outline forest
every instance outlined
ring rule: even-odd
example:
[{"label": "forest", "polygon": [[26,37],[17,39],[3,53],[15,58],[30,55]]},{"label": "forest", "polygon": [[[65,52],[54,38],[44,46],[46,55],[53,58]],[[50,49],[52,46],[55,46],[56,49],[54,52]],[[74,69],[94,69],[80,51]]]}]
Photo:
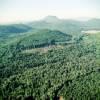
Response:
[{"label": "forest", "polygon": [[[34,22],[23,24],[1,25],[0,26],[0,100],[100,100],[100,32],[96,31],[96,30],[100,30],[100,19],[92,19],[88,21],[84,22],[80,22],[72,20],[68,20],[64,21],[50,16],[49,17],[41,21]],[[84,32],[84,33],[81,31],[87,31],[90,30],[95,30],[95,34],[89,33]]]}]

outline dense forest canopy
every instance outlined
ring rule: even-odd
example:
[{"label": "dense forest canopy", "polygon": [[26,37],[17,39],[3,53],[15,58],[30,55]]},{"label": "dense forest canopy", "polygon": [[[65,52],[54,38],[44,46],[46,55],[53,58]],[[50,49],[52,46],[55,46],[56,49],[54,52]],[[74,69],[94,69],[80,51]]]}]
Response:
[{"label": "dense forest canopy", "polygon": [[[26,100],[61,100],[61,98],[65,100],[100,100],[100,31],[99,33],[100,27],[100,19],[94,19],[84,22],[77,21],[71,20],[61,20],[54,16],[49,16],[44,19],[43,20],[29,23],[21,24],[4,25],[0,25],[0,99],[3,100],[21,100],[25,99]],[[93,32],[90,30],[96,30]]]}]

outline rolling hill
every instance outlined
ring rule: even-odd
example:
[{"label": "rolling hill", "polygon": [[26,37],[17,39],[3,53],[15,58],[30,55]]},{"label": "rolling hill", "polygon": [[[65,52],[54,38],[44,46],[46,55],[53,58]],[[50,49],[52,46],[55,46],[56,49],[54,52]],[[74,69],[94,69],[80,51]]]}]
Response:
[{"label": "rolling hill", "polygon": [[0,37],[8,36],[14,34],[12,35],[17,34],[18,34],[22,33],[27,32],[32,29],[32,28],[26,25],[22,24],[13,24],[9,25],[0,25]]},{"label": "rolling hill", "polygon": [[[99,29],[99,19],[97,22],[97,19],[83,22],[76,21],[70,20],[61,20],[54,16],[49,16],[42,20],[30,23],[26,23],[25,25],[16,25],[2,26],[0,29],[1,33],[4,38],[0,37],[1,41],[0,42],[0,99],[3,100],[54,100],[58,100],[61,98],[65,100],[100,100],[100,32],[98,31],[90,31],[95,28],[95,29]],[[12,37],[9,35],[17,34]],[[84,30],[84,33],[80,32]],[[21,31],[21,36],[20,34]]]},{"label": "rolling hill", "polygon": [[23,48],[32,48],[43,47],[51,45],[55,45],[57,43],[71,41],[72,37],[71,35],[66,34],[59,31],[53,31],[45,29],[41,30],[39,30],[39,31],[30,35],[26,37],[22,38],[22,40],[20,40],[19,46]]},{"label": "rolling hill", "polygon": [[65,33],[70,34],[74,36],[80,35],[81,31],[94,29],[95,30],[100,30],[100,26],[99,28],[100,24],[100,19],[95,19],[97,18],[93,19],[92,19],[84,21],[80,21],[69,19],[60,19],[55,16],[48,16],[43,19],[42,20],[29,23],[28,22],[29,26],[30,26],[37,29],[45,29],[58,30]]}]

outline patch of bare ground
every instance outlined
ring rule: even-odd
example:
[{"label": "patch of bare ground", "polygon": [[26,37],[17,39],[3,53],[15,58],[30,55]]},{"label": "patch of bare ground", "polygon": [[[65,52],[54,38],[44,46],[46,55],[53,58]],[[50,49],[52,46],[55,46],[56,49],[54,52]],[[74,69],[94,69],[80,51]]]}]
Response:
[{"label": "patch of bare ground", "polygon": [[46,47],[39,48],[35,48],[23,50],[22,53],[34,53],[38,52],[42,53],[46,53],[50,50],[55,49],[63,49],[63,45],[55,45]]}]

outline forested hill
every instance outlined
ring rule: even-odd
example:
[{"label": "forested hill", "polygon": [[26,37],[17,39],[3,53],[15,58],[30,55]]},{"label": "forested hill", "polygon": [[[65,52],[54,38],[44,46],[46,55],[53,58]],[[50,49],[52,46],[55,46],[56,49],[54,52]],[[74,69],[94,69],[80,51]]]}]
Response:
[{"label": "forested hill", "polygon": [[80,35],[81,31],[88,30],[100,30],[100,19],[94,18],[95,19],[91,19],[84,21],[80,21],[73,19],[75,20],[71,19],[60,19],[55,16],[49,16],[45,17],[45,18],[41,20],[28,23],[28,25],[34,28],[41,29],[47,29],[45,28],[53,30],[58,30],[65,33],[75,36]]},{"label": "forested hill", "polygon": [[18,34],[22,33],[27,32],[32,29],[32,28],[26,25],[22,24],[13,24],[9,25],[0,25],[0,37],[8,36],[14,34],[12,35],[17,34]]},{"label": "forested hill", "polygon": [[72,37],[71,35],[66,34],[59,31],[53,31],[46,29],[42,29],[44,30],[41,30],[28,36],[21,39],[19,45],[21,47],[24,49],[27,48],[25,49],[30,48],[45,47],[45,46],[54,45],[58,43],[58,44],[62,42],[64,42],[71,41]]},{"label": "forested hill", "polygon": [[[51,17],[49,15],[49,18],[43,19],[46,21],[41,21],[29,23],[25,23],[25,25],[17,25],[0,26],[0,36],[1,34],[0,41],[0,100],[60,100],[61,98],[65,100],[100,100],[100,38],[99,21],[97,25],[96,26],[96,21],[79,22],[70,20],[67,21],[56,18],[55,16]],[[90,25],[90,22],[95,24]]]}]

